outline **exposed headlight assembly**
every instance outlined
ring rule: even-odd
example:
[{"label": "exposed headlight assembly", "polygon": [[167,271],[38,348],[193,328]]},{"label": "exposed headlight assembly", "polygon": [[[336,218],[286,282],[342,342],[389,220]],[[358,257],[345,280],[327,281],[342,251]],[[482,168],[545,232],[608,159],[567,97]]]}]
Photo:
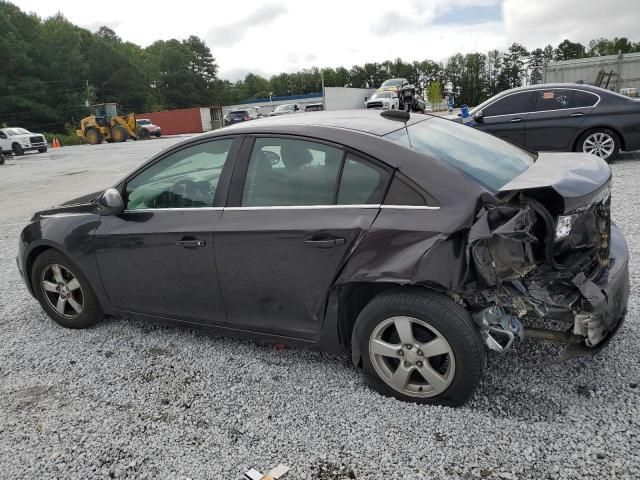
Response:
[{"label": "exposed headlight assembly", "polygon": [[573,222],[577,216],[576,214],[571,214],[573,215],[559,216],[556,224],[555,241],[561,240],[565,238],[570,234]]}]

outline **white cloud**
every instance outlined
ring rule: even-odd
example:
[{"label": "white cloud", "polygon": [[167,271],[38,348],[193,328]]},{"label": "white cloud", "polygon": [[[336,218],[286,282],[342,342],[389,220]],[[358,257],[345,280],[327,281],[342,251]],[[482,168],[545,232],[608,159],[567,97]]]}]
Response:
[{"label": "white cloud", "polygon": [[[259,0],[242,0],[205,2],[193,0],[172,1],[156,0],[152,6],[147,2],[130,2],[125,9],[86,9],[86,2],[79,0],[59,0],[52,2],[37,0],[14,0],[23,10],[33,11],[45,17],[60,11],[74,23],[95,29],[100,24],[110,25],[122,39],[146,46],[157,39],[184,38],[194,34],[206,40],[219,64],[221,76],[235,81],[249,71],[267,75],[317,66],[344,66],[348,68],[355,64],[401,58],[408,61],[425,59],[442,60],[454,53],[505,49],[513,42],[523,43],[530,48],[551,44],[555,46],[565,38],[585,43],[596,37],[627,36],[636,41],[640,41],[637,23],[640,16],[640,0],[573,0],[397,0],[361,1],[329,0],[313,3],[297,0],[271,0],[266,4]],[[474,8],[498,5],[502,2],[502,18],[478,23],[470,13]],[[448,23],[437,23],[447,14]]]}]

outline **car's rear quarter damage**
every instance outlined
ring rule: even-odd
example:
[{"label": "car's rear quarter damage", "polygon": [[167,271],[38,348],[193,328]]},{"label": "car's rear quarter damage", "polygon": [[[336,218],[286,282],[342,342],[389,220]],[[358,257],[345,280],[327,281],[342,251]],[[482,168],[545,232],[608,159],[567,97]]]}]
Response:
[{"label": "car's rear quarter damage", "polygon": [[[385,282],[389,285],[418,285],[446,293],[470,312],[489,348],[500,352],[510,348],[514,340],[530,337],[563,342],[568,347],[562,359],[598,351],[616,331],[625,314],[629,291],[628,254],[625,238],[610,219],[611,177],[609,167],[595,157],[560,154],[542,154],[533,166],[494,195],[476,192],[476,203],[443,202],[440,209],[382,210],[367,237],[356,253],[356,262],[350,262],[342,277],[345,282]],[[528,328],[543,319],[553,321],[554,329]],[[378,250],[376,255],[367,256],[367,251]]]}]

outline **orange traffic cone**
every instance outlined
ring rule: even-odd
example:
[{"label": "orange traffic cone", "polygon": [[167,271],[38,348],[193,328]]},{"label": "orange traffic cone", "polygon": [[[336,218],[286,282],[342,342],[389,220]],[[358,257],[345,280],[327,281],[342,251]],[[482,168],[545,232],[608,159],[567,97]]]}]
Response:
[{"label": "orange traffic cone", "polygon": [[54,137],[52,144],[52,148],[59,148],[61,146],[57,138]]}]

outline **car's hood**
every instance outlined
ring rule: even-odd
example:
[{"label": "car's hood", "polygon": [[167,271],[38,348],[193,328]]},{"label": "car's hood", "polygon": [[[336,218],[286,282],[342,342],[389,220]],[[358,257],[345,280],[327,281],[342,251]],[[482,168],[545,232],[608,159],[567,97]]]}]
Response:
[{"label": "car's hood", "polygon": [[94,211],[95,207],[94,201],[104,190],[91,193],[64,202],[58,205],[35,213],[34,215],[34,219],[39,217],[64,214],[90,213]]},{"label": "car's hood", "polygon": [[590,154],[582,153],[549,153],[541,152],[532,166],[501,188],[500,192],[527,190],[545,188],[551,188],[564,198],[564,211],[568,212],[596,201],[608,193],[611,176],[611,170],[608,164],[598,157]]}]

